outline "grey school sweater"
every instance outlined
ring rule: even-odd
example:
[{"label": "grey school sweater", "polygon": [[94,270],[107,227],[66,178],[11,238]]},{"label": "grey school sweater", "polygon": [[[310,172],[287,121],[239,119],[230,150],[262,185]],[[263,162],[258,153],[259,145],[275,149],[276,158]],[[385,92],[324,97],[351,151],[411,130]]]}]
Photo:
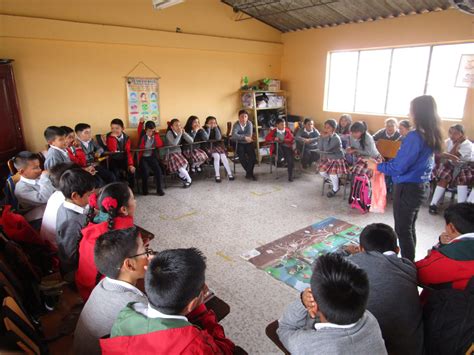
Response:
[{"label": "grey school sweater", "polygon": [[395,355],[423,354],[423,329],[422,312],[417,287],[417,271],[415,265],[407,259],[397,257],[395,254],[389,255],[371,251],[352,255],[348,259],[367,272],[369,281],[370,291],[367,308],[378,320],[388,352]]},{"label": "grey school sweater", "polygon": [[116,283],[107,278],[103,278],[93,290],[82,311],[75,330],[74,337],[74,354],[79,355],[83,354],[88,355],[101,354],[99,339],[104,336],[109,334],[116,319],[120,311],[130,302],[138,302],[148,304],[147,297],[131,285],[126,287]]},{"label": "grey school sweater", "polygon": [[62,151],[55,148],[50,147],[47,152],[46,159],[44,163],[44,166],[45,170],[49,170],[53,167],[60,163],[68,162],[72,162],[71,161],[68,155],[67,151],[64,150]]},{"label": "grey school sweater", "polygon": [[341,138],[336,134],[329,136],[324,136],[319,137],[319,141],[318,146],[319,149],[322,154],[322,158],[335,159],[343,159],[344,155]]},{"label": "grey school sweater", "polygon": [[319,354],[326,355],[339,354],[364,355],[368,354],[375,355],[383,355],[387,354],[381,334],[379,326],[375,318],[370,312],[366,311],[363,316],[356,324],[349,328],[334,328],[328,327],[318,330],[313,327],[314,321],[309,317],[308,313],[299,299],[293,303],[290,304],[279,321],[279,326],[277,333],[281,341],[287,350],[294,355]]}]

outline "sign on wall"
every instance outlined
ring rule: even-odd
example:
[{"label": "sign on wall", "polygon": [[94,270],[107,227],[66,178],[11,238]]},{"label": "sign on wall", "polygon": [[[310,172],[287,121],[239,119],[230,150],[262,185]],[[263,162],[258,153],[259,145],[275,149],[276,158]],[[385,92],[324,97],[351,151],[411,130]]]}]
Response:
[{"label": "sign on wall", "polygon": [[455,84],[456,87],[461,87],[474,88],[474,54],[465,54],[461,56],[461,58]]},{"label": "sign on wall", "polygon": [[158,78],[126,77],[128,107],[129,127],[137,127],[140,119],[142,118],[146,121],[152,120],[159,126],[160,113],[159,100],[159,95]]}]

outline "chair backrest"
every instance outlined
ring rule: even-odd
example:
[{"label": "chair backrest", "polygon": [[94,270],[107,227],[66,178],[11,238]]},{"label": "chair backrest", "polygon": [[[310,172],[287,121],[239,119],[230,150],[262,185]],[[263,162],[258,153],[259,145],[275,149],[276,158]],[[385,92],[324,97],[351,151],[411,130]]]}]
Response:
[{"label": "chair backrest", "polygon": [[13,158],[7,161],[7,165],[11,175],[15,175],[17,173],[17,169],[15,168]]},{"label": "chair backrest", "polygon": [[379,152],[384,158],[391,159],[395,158],[401,145],[401,141],[394,141],[383,139],[381,139],[376,142],[376,146]]},{"label": "chair backrest", "polygon": [[6,297],[3,301],[2,312],[3,322],[8,333],[14,338],[17,345],[28,354],[42,354],[47,352],[47,347],[37,332],[31,320],[22,310],[15,300],[11,297]]}]

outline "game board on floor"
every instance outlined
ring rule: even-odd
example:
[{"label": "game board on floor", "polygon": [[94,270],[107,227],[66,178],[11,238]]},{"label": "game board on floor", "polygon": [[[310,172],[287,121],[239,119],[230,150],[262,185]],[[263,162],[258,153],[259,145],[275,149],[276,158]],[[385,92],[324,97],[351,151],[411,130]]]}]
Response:
[{"label": "game board on floor", "polygon": [[309,285],[312,272],[312,264],[319,256],[327,253],[340,251],[347,244],[357,244],[359,239],[361,228],[350,223],[331,217],[283,237],[279,239],[243,254],[242,257],[260,269],[265,271],[276,279],[281,281],[300,291],[304,290]]}]

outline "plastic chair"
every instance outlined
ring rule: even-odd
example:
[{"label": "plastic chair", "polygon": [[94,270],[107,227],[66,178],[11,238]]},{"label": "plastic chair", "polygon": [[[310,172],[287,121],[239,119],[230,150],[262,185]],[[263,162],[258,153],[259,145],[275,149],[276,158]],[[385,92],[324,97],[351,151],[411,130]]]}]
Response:
[{"label": "plastic chair", "polygon": [[265,332],[267,336],[284,354],[289,355],[290,355],[290,353],[284,346],[281,342],[278,336],[277,331],[277,330],[279,326],[278,320],[275,320],[266,327]]}]

